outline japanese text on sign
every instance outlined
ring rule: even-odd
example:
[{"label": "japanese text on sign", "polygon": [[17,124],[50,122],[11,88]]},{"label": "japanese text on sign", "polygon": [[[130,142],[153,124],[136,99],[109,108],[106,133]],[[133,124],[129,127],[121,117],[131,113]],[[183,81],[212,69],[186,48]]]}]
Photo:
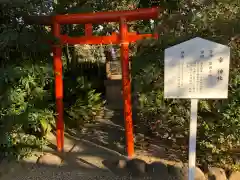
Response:
[{"label": "japanese text on sign", "polygon": [[227,98],[228,94],[229,63],[230,59],[230,48],[226,46],[213,42],[200,38],[195,38],[185,42],[169,48],[165,50],[165,55],[164,86],[164,94],[165,98],[211,98],[209,99],[216,98]]}]

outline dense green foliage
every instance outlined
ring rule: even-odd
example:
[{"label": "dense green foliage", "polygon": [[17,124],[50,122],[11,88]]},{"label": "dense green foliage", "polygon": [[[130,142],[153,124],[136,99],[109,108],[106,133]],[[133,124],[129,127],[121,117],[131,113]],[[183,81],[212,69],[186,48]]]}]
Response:
[{"label": "dense green foliage", "polygon": [[[51,53],[51,48],[47,42],[53,38],[49,32],[48,27],[33,25],[29,26],[22,21],[21,17],[27,14],[33,15],[39,12],[40,14],[49,13],[48,4],[42,4],[42,1],[37,1],[33,4],[26,1],[13,2],[0,4],[1,14],[0,41],[0,58],[1,62],[0,75],[0,130],[1,156],[15,157],[20,158],[30,153],[32,148],[40,148],[46,144],[46,135],[51,131],[55,129],[55,119],[56,115],[55,110],[54,84],[53,67]],[[91,121],[103,110],[104,101],[102,100],[101,93],[97,92],[93,88],[102,90],[96,82],[96,75],[94,73],[100,71],[95,67],[91,71],[96,71],[91,75],[86,67],[77,71],[73,66],[79,67],[73,59],[74,54],[80,55],[74,59],[80,60],[85,52],[81,47],[74,51],[74,47],[67,47],[63,53],[64,67],[64,108],[66,116],[65,119],[68,126],[78,127],[86,122]],[[104,75],[101,71],[98,78]],[[57,6],[64,7],[65,3]]]},{"label": "dense green foliage", "polygon": [[[34,146],[43,137],[51,130],[51,126],[54,125],[55,119],[54,121],[53,104],[50,87],[53,81],[51,65],[39,64],[29,64],[29,62],[23,61],[22,65],[10,65],[5,67],[1,69],[1,101],[0,105],[1,119],[1,143],[5,144],[9,148],[17,150],[22,150],[23,145],[30,146]],[[28,139],[31,138],[32,140]]]},{"label": "dense green foliage", "polygon": [[189,10],[187,6],[180,6],[181,12],[177,11],[167,12],[158,26],[161,36],[159,42],[147,41],[140,46],[142,50],[133,60],[134,89],[139,98],[139,112],[140,118],[143,123],[147,124],[154,134],[161,138],[169,139],[180,148],[187,151],[186,146],[188,142],[190,107],[190,101],[186,100],[164,100],[163,96],[164,78],[163,80],[164,70],[163,54],[164,49],[194,37],[198,36],[224,44],[231,46],[231,60],[229,90],[229,98],[226,100],[203,100],[199,102],[198,129],[198,139],[197,143],[198,149],[198,161],[201,163],[205,161],[212,164],[220,164],[221,166],[234,165],[232,149],[238,149],[240,144],[240,84],[239,41],[237,36],[240,32],[239,25],[239,20],[240,10],[236,2],[226,4],[224,3],[210,4],[207,6],[198,6],[198,8]]}]

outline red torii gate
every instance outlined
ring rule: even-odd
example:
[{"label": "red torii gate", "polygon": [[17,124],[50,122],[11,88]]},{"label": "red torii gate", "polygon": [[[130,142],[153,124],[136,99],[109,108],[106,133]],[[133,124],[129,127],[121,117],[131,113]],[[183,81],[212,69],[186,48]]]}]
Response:
[{"label": "red torii gate", "polygon": [[[122,75],[123,98],[124,102],[124,114],[127,145],[127,149],[128,157],[131,158],[134,154],[134,142],[132,122],[132,111],[131,92],[131,88],[129,68],[129,43],[134,42],[145,37],[153,37],[152,34],[145,34],[139,35],[136,33],[128,32],[127,21],[143,20],[154,19],[158,17],[159,12],[159,8],[143,8],[141,9],[127,11],[105,12],[101,12],[82,14],[57,15],[52,18],[53,35],[60,41],[60,44],[105,44],[121,44],[121,53]],[[55,80],[55,88],[56,104],[57,118],[56,123],[57,133],[57,150],[61,152],[64,147],[64,131],[63,108],[63,86],[62,63],[62,49],[60,45],[54,45],[53,52]],[[120,34],[113,33],[111,36],[92,36],[92,24],[94,23],[97,24],[105,22],[119,22],[120,26]],[[67,35],[62,35],[60,32],[60,24],[85,24],[85,36],[81,37],[70,37]],[[154,37],[157,38],[157,36],[155,33]]]}]

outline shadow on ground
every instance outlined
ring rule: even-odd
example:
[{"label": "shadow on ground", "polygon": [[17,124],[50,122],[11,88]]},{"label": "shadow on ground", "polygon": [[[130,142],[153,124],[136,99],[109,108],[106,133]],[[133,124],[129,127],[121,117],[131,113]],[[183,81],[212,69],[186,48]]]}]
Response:
[{"label": "shadow on ground", "polygon": [[[66,133],[64,146],[65,152],[63,153],[59,153],[55,151],[56,147],[55,140],[54,136],[48,138],[51,143],[48,148],[43,149],[43,153],[50,153],[64,160],[58,164],[53,164],[53,160],[52,162],[51,159],[45,159],[50,163],[41,164],[37,164],[37,157],[29,158],[17,163],[18,162],[5,162],[5,164],[1,164],[0,172],[2,176],[0,176],[0,180],[38,180],[36,179],[47,180],[51,179],[54,180],[77,180],[82,179],[86,180],[95,179],[107,180],[114,179],[114,180],[119,179],[133,179],[128,176],[128,172],[132,172],[131,167],[126,173],[126,170],[119,168],[118,160],[127,160],[127,157],[118,152],[106,147],[88,140],[82,136],[75,135],[73,136]],[[162,163],[158,160],[162,158],[152,160],[151,163],[148,162],[148,160],[143,158],[148,164],[153,164],[159,162],[161,165]],[[163,173],[157,170],[156,177],[149,179],[159,179],[159,173]],[[149,178],[149,173],[144,174]],[[143,155],[140,153],[139,157]],[[3,169],[7,169],[4,172]],[[140,178],[134,178],[137,179],[142,179]]]},{"label": "shadow on ground", "polygon": [[[6,174],[1,177],[0,178],[2,180],[35,180],[39,179],[44,180],[77,180],[82,179],[86,180],[95,179],[117,179],[117,177],[112,173],[107,170],[99,168],[97,168],[92,165],[87,164],[87,166],[84,162],[80,163],[79,161],[75,163],[78,165],[74,165],[70,164],[73,162],[65,162],[68,164],[60,166],[59,167],[54,165],[40,165],[33,163],[20,162],[22,163],[11,162],[11,166],[15,168],[13,169],[12,169]],[[92,167],[87,167],[90,166]]]},{"label": "shadow on ground", "polygon": [[95,179],[118,179],[118,177],[112,173],[101,162],[107,159],[118,160],[127,158],[118,153],[103,147],[97,145],[93,143],[86,140],[79,140],[66,134],[65,148],[66,152],[62,153],[55,152],[55,145],[51,143],[50,148],[44,149],[44,153],[50,153],[57,156],[61,157],[64,161],[60,164],[53,165],[49,159],[50,164],[37,164],[37,157],[28,158],[20,162],[17,162],[11,161],[12,162],[4,161],[1,163],[0,180],[32,180],[30,179],[38,180],[36,179],[47,180],[51,179],[54,180],[64,180]]},{"label": "shadow on ground", "polygon": [[[146,179],[159,180],[159,176],[161,180],[180,179],[187,179],[187,166],[183,164],[177,164],[173,165],[164,163],[160,161],[156,161],[146,164],[144,161],[145,167],[141,173],[141,176],[133,178],[128,175],[133,174],[135,170],[139,169],[138,165],[131,160],[127,162],[127,158],[119,153],[86,140],[66,134],[65,153],[59,153],[53,150],[44,149],[44,152],[53,155],[47,156],[46,162],[41,164],[37,163],[37,158],[33,159],[27,159],[20,162],[4,162],[0,164],[0,180],[35,180],[39,179],[44,180],[77,180],[81,179],[88,180],[95,180],[99,179],[106,180],[114,179],[112,180],[123,179],[127,180],[134,179]],[[205,180],[205,174],[198,168],[196,171],[200,180]],[[51,161],[51,157],[60,157],[58,163],[52,163],[57,161]],[[126,162],[126,166],[122,168],[121,167],[120,160],[124,160],[122,162]],[[54,142],[50,147],[55,147]]]},{"label": "shadow on ground", "polygon": [[[124,170],[118,169],[116,161],[121,160],[126,160],[127,158],[121,154],[117,152],[84,139],[66,134],[65,139],[65,153],[59,153],[54,150],[56,145],[55,146],[54,141],[50,146],[51,148],[43,149],[44,153],[50,153],[63,159],[63,162],[58,164],[53,165],[53,161],[47,158],[48,164],[37,164],[37,157],[31,159],[26,159],[20,162],[4,162],[0,165],[1,167],[1,173],[0,180],[38,180],[36,179],[47,180],[51,179],[54,180],[74,180],[85,179],[83,180],[98,179],[106,180],[115,179],[131,179]],[[105,163],[103,162],[110,162],[110,165]]]},{"label": "shadow on ground", "polygon": [[[80,131],[72,129],[68,130],[68,134],[74,137],[79,137],[80,139],[84,139],[90,141],[118,152],[121,154],[126,154],[125,138],[125,134],[124,119],[122,110],[115,110],[115,111],[107,109],[105,112],[105,116],[97,120],[97,123],[93,124],[86,124],[84,128]],[[139,129],[139,123],[136,110],[133,113],[133,123],[135,127],[134,129],[135,143],[135,147],[136,155],[138,156],[144,155],[148,156],[152,156],[156,158],[163,159],[170,161],[179,161],[183,159],[181,155],[185,154],[178,149],[177,150],[172,148],[172,144],[168,142],[164,141],[160,139],[154,139],[150,137],[147,137],[147,132],[149,130],[141,126],[142,130],[140,131],[145,133],[141,134],[136,131]]]},{"label": "shadow on ground", "polygon": [[[7,174],[1,177],[0,180],[13,180],[42,179],[40,180],[49,179],[66,179],[70,180],[81,179],[103,179],[107,177],[106,179],[121,179],[120,177],[113,173],[116,169],[116,164],[111,167],[103,163],[106,160],[110,160],[113,162],[122,159],[126,159],[125,142],[125,133],[123,112],[119,111],[112,112],[114,111],[107,110],[103,118],[99,118],[95,124],[87,124],[82,130],[71,129],[66,132],[65,137],[65,144],[64,142],[65,153],[60,154],[55,151],[56,147],[56,141],[54,136],[50,137],[49,140],[51,142],[47,148],[42,151],[47,152],[60,156],[64,160],[62,166],[44,165],[36,165],[37,157],[30,158],[23,162],[19,163],[14,162],[10,163],[5,163],[8,165],[1,164],[2,169],[7,169],[8,174],[4,171],[0,171],[1,174]],[[135,133],[135,148],[136,158],[140,158],[149,163],[161,160],[162,161],[173,161],[174,165],[179,159],[176,155],[181,153],[172,150],[171,146],[167,146],[161,141],[156,141],[154,142],[150,139],[146,139],[142,134]],[[133,124],[138,125],[136,114],[135,112],[133,115]],[[42,153],[36,153],[39,155]],[[122,179],[128,179],[126,177]]]}]

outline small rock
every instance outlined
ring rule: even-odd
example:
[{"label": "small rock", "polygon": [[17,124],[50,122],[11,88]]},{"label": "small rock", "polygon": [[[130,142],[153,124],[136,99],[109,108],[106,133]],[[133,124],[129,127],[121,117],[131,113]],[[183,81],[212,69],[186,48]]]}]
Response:
[{"label": "small rock", "polygon": [[168,169],[167,165],[161,162],[154,162],[150,164],[147,164],[147,166],[146,171],[149,177],[151,177],[151,179],[155,180],[156,178],[156,180],[160,178],[161,176],[161,180],[167,180],[169,179],[168,174]]},{"label": "small rock", "polygon": [[206,180],[206,178],[204,174],[201,170],[200,168],[196,167],[195,172],[196,173],[195,176],[195,180]]},{"label": "small rock", "polygon": [[120,175],[128,176],[130,175],[132,177],[138,177],[144,175],[146,172],[146,167],[147,163],[144,161],[140,159],[135,159],[127,160],[121,159],[123,160],[105,160],[102,162],[105,167],[106,167],[115,174]]},{"label": "small rock", "polygon": [[[182,167],[169,165],[168,168],[169,176],[176,179],[177,180],[188,180],[188,164],[184,164]],[[195,180],[206,180],[206,178],[204,174],[201,170],[200,168],[196,167],[195,170]]]},{"label": "small rock", "polygon": [[240,180],[240,172],[238,171],[234,172],[232,172],[229,178],[229,180]]},{"label": "small rock", "polygon": [[209,167],[208,172],[208,180],[227,180],[226,174],[224,170],[221,168],[213,167]]},{"label": "small rock", "polygon": [[139,133],[135,135],[137,136],[133,137],[135,138],[135,141],[140,141],[144,140],[145,136],[144,138],[144,134]]},{"label": "small rock", "polygon": [[122,159],[118,161],[117,167],[122,169],[126,168],[127,162],[126,160],[122,160]]},{"label": "small rock", "polygon": [[132,159],[126,162],[127,163],[126,166],[128,173],[133,177],[137,177],[141,176],[146,173],[147,165],[148,164],[144,161],[140,159],[135,158],[137,159]]},{"label": "small rock", "polygon": [[102,163],[105,167],[113,173],[117,175],[124,175],[127,173],[123,170],[125,170],[126,164],[126,160],[113,160],[105,159],[107,160],[103,160]]},{"label": "small rock", "polygon": [[37,161],[38,164],[49,165],[56,165],[54,166],[58,165],[57,166],[61,165],[63,160],[58,156],[53,154],[48,153],[46,154],[45,154],[39,157]]}]

